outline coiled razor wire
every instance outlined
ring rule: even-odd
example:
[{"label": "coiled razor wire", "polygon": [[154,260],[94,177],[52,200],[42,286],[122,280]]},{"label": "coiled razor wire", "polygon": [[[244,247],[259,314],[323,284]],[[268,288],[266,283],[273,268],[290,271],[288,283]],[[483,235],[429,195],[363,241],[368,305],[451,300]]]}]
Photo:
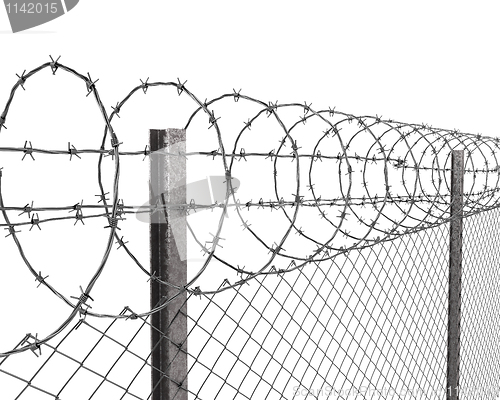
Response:
[{"label": "coiled razor wire", "polygon": [[[184,291],[197,296],[214,294],[240,286],[257,277],[270,274],[282,274],[311,265],[315,266],[356,249],[362,249],[412,233],[439,226],[449,221],[449,178],[451,149],[465,149],[466,187],[464,201],[464,217],[469,216],[498,207],[500,170],[498,161],[499,139],[477,134],[463,133],[457,130],[440,129],[424,124],[411,124],[370,116],[354,116],[332,108],[316,111],[307,102],[283,104],[262,101],[235,91],[202,103],[179,79],[175,82],[154,82],[142,81],[125,96],[108,115],[96,87],[97,80],[82,74],[50,57],[51,61],[18,76],[0,118],[0,131],[7,129],[7,116],[18,89],[24,88],[29,78],[49,67],[54,76],[60,69],[85,82],[86,96],[93,96],[104,121],[104,132],[100,149],[79,149],[68,142],[68,150],[51,150],[34,147],[26,141],[23,147],[0,147],[1,152],[17,152],[35,161],[35,154],[67,154],[71,158],[91,154],[99,154],[98,168],[99,200],[98,204],[77,204],[57,207],[5,206],[2,191],[2,173],[0,169],[0,209],[5,220],[1,225],[13,239],[24,262],[37,281],[71,307],[71,313],[51,335],[0,353],[2,357],[28,350],[37,349],[63,331],[78,314],[83,321],[86,315],[118,319],[131,317],[125,314],[98,314],[89,310],[92,289],[103,272],[115,239],[119,249],[123,248],[142,271],[155,281],[178,289],[180,293],[151,310],[132,314],[137,318],[144,318],[166,307],[168,303]],[[192,201],[181,205],[161,204],[149,207],[126,205],[119,198],[120,156],[148,156],[152,153],[147,149],[129,152],[119,151],[121,143],[112,125],[113,118],[123,112],[126,103],[137,92],[147,93],[149,88],[165,87],[190,98],[194,103],[194,109],[185,126],[187,130],[197,115],[205,115],[217,137],[219,148],[211,151],[190,152],[176,155],[184,157],[203,156],[222,160],[228,195],[222,204],[200,205]],[[163,210],[169,207],[182,207],[188,214],[198,209],[219,208],[222,212],[217,229],[211,242],[202,243],[188,224],[189,230],[207,258],[198,272],[184,287],[160,279],[149,272],[132,253],[118,231],[120,222],[125,214]],[[23,227],[39,228],[46,222],[69,219],[84,223],[87,218],[106,218],[110,231],[103,257],[91,280],[74,301],[66,297],[48,282],[41,271],[37,273],[23,251],[18,235]],[[224,218],[229,209],[234,207],[245,229],[270,253],[269,259],[256,269],[248,270],[232,264],[216,254]],[[263,158],[273,163],[273,174],[276,199],[241,202],[236,198],[232,172],[235,160],[248,162],[248,158]],[[231,147],[226,149],[215,112],[209,108],[225,99],[250,103],[261,107],[259,111],[245,122]],[[241,211],[246,208],[280,210],[290,223],[283,236],[271,244],[265,242],[244,218]],[[259,119],[273,117],[283,135],[277,147],[259,152],[246,152],[239,144]],[[335,162],[341,196],[325,199],[315,187],[313,172],[316,165],[325,161]],[[195,285],[213,258],[239,274],[240,280],[231,283],[227,277],[216,290],[204,290]],[[327,241],[318,241],[296,224],[299,210],[306,207],[317,208],[318,218],[323,219],[331,226],[331,235]],[[312,120],[320,121],[325,127],[311,152],[302,152],[300,144],[294,137],[294,129]],[[278,162],[289,159],[295,165],[296,190],[288,199],[279,193]],[[285,254],[285,244],[292,232],[315,244],[316,250],[311,254]],[[114,178],[112,199],[110,203],[102,182],[101,163],[107,155],[114,159]],[[374,192],[368,185],[368,170],[374,165],[383,173],[383,190]],[[299,109],[301,114],[293,125],[286,127],[279,113],[286,109]],[[38,213],[44,211],[69,211],[75,213],[63,217],[42,219]],[[26,222],[10,222],[9,212],[20,212],[31,219]],[[361,227],[355,233],[345,228],[347,218],[354,219]],[[274,261],[278,259],[290,260],[287,268],[277,268]],[[299,166],[308,162],[309,172],[307,177],[301,176]],[[324,210],[335,207],[339,214],[333,216]],[[332,146],[339,148],[336,154],[325,151]],[[302,180],[307,182],[307,191],[301,191]],[[343,238],[345,245],[336,245],[337,238]],[[395,184],[400,184],[401,192],[394,193]],[[366,149],[359,155],[360,144],[361,140]],[[403,215],[396,220],[394,210],[398,210]],[[109,134],[111,147],[106,148]],[[92,209],[97,213],[87,215]],[[431,190],[426,189],[430,182]]]}]

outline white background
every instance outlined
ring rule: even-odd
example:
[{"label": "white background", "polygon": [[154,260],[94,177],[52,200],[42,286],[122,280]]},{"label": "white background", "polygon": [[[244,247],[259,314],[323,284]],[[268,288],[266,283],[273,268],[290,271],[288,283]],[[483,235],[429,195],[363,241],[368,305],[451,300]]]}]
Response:
[{"label": "white background", "polygon": [[[313,108],[324,109],[330,106],[355,115],[377,115],[405,122],[418,123],[498,137],[498,110],[500,105],[499,6],[493,2],[425,1],[414,3],[392,1],[314,2],[255,1],[244,3],[216,1],[208,2],[117,1],[82,0],[70,13],[50,23],[12,35],[5,11],[0,13],[0,110],[19,74],[61,55],[61,63],[99,79],[98,90],[108,111],[136,85],[148,77],[153,81],[188,80],[187,87],[203,101],[242,87],[242,93],[267,101],[311,103]],[[102,131],[90,132],[85,123],[100,124],[93,99],[83,103],[85,90],[83,83],[73,84],[82,91],[68,96],[62,83],[52,94],[49,86],[39,88],[47,91],[29,100],[30,81],[26,93],[19,92],[6,122],[8,130],[0,132],[0,146],[13,145],[22,146],[27,139],[43,148],[64,148],[69,140],[81,147],[99,147]],[[0,252],[9,255],[1,258],[3,290],[12,289],[23,277],[8,268],[22,268],[10,241],[0,239]],[[27,321],[16,318],[20,310],[9,311],[2,305],[2,330],[14,329],[16,339],[28,332],[37,332],[36,316]],[[30,199],[29,193],[46,189],[44,205],[51,205],[50,185],[33,180],[29,186],[17,184],[24,204]],[[176,126],[175,116],[151,115],[142,129]],[[102,255],[103,241],[93,259],[89,251],[92,246],[79,245],[78,258],[94,265]],[[53,182],[53,188],[61,187],[66,178],[61,167],[51,166],[62,178]],[[0,167],[4,167],[5,179],[15,173],[8,170],[7,157],[0,152]],[[144,135],[136,142],[131,138],[123,144],[134,150],[147,140]],[[77,295],[78,285],[86,281],[74,279],[66,295]],[[147,255],[147,245],[139,246],[139,254]],[[55,114],[38,113],[36,106]],[[24,277],[34,287],[31,277],[25,273]],[[52,250],[58,250],[58,241],[54,241]],[[8,349],[0,342],[0,352]],[[94,185],[89,198],[97,193]],[[19,173],[29,173],[20,166]],[[2,294],[2,304],[9,300]],[[95,178],[95,168],[89,173]],[[128,129],[124,123],[122,133]]]}]

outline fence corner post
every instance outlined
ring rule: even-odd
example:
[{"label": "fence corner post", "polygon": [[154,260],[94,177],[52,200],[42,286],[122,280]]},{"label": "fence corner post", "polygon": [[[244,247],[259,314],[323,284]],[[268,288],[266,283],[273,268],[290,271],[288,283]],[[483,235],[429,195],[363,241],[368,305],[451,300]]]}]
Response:
[{"label": "fence corner post", "polygon": [[460,329],[461,307],[462,248],[463,236],[463,194],[464,172],[464,150],[453,150],[451,156],[451,179],[450,224],[450,242],[449,275],[448,318],[447,365],[447,381],[446,388],[448,400],[458,400],[459,396],[459,375],[460,353]]},{"label": "fence corner post", "polygon": [[[176,204],[186,204],[186,131],[182,129],[155,130],[151,129],[149,133],[150,149],[150,206],[158,205],[165,208],[150,213],[150,256],[152,276],[183,288],[187,283],[187,239],[186,212],[184,208],[169,205]],[[151,309],[164,304],[165,300],[174,298],[164,308],[151,315],[151,330],[152,400],[188,400],[187,383],[188,378],[187,347],[187,292],[151,279]]]}]

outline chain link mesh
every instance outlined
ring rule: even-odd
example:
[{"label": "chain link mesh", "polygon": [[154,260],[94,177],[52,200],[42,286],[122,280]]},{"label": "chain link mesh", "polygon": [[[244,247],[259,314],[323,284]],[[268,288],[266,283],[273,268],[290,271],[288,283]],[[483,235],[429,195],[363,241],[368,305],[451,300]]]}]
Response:
[{"label": "chain link mesh", "polygon": [[464,219],[464,241],[461,310],[462,308],[460,346],[460,399],[496,399],[500,391],[500,373],[498,360],[500,348],[499,323],[498,317],[500,301],[498,287],[500,281],[499,270],[499,256],[497,252],[500,238],[499,212],[498,208],[491,211],[474,215]]}]

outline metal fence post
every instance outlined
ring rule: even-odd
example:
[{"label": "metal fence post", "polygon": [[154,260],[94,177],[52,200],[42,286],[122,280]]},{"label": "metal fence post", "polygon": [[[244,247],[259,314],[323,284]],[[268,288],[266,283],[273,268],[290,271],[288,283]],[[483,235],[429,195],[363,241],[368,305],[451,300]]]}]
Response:
[{"label": "metal fence post", "polygon": [[459,375],[460,353],[460,326],[461,304],[461,285],[462,263],[463,203],[464,163],[464,150],[452,150],[452,157],[451,180],[451,206],[450,213],[451,217],[450,228],[450,243],[449,276],[448,319],[448,342],[447,365],[447,399],[452,400],[458,400],[459,396]]},{"label": "metal fence post", "polygon": [[[152,376],[152,400],[187,400],[187,291],[179,292],[176,288],[161,284],[152,278],[151,283],[151,304],[152,308],[177,295],[166,307],[151,316]],[[182,129],[170,129],[166,130],[150,130],[150,205],[160,204],[186,204],[186,158],[180,153],[185,153],[186,132]],[[150,241],[151,273],[162,280],[181,287],[187,284],[186,240],[186,210],[172,207],[158,212],[150,213]]]}]

